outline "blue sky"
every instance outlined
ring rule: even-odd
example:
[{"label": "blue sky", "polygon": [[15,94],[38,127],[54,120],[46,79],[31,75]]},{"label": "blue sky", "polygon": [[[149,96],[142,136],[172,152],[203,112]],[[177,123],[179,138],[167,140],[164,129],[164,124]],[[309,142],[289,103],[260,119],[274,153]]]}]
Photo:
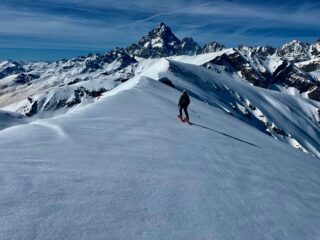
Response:
[{"label": "blue sky", "polygon": [[62,58],[68,58],[90,52],[103,52],[118,46],[123,47],[138,40],[160,22],[164,22],[171,27],[174,33],[180,38],[187,36],[191,36],[200,44],[215,40],[231,47],[241,44],[248,45],[269,45],[278,46],[292,39],[296,39],[313,42],[320,38],[320,0],[306,1],[242,0],[213,0],[209,1],[201,0],[136,0],[36,0],[0,0],[0,59],[35,60],[54,60]]}]

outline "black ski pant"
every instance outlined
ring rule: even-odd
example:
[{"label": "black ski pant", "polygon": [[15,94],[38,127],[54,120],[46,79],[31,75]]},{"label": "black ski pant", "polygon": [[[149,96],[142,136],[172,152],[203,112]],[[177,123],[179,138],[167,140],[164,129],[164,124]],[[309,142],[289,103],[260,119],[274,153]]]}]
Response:
[{"label": "black ski pant", "polygon": [[188,118],[189,120],[188,110],[187,112],[187,107],[184,107],[180,106],[179,111],[181,118],[182,116],[182,108],[184,111],[187,119]]}]

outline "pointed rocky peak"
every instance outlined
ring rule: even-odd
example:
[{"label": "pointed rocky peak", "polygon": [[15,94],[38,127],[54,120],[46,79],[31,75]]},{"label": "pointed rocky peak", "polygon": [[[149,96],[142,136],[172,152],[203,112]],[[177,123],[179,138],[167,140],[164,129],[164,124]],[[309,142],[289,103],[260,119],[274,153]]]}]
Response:
[{"label": "pointed rocky peak", "polygon": [[313,58],[320,57],[320,39],[318,40],[317,41],[317,42],[311,45],[310,48],[310,54],[311,54]]},{"label": "pointed rocky peak", "polygon": [[276,50],[276,49],[271,46],[257,46],[259,47],[254,47],[253,52],[253,53],[258,55],[262,57],[266,57],[274,54]]},{"label": "pointed rocky peak", "polygon": [[215,52],[223,50],[225,47],[224,45],[214,41],[213,41],[209,43],[205,45],[204,44],[203,51],[201,52],[206,53]]},{"label": "pointed rocky peak", "polygon": [[293,40],[283,45],[282,48],[291,48],[296,51],[299,51],[304,50],[309,47],[309,44],[301,41],[299,40]]},{"label": "pointed rocky peak", "polygon": [[165,32],[167,31],[172,33],[172,32],[169,26],[168,27],[165,23],[161,22],[162,23],[158,23],[160,24],[150,32]]},{"label": "pointed rocky peak", "polygon": [[163,39],[164,40],[173,40],[177,42],[181,42],[180,41],[173,33],[170,27],[163,23],[160,23],[158,26],[151,31],[149,32],[147,37],[151,38],[155,38],[159,37]]},{"label": "pointed rocky peak", "polygon": [[181,55],[195,55],[201,53],[202,49],[191,37],[186,37],[181,40]]},{"label": "pointed rocky peak", "polygon": [[149,32],[147,36],[142,38],[139,42],[139,44],[143,44],[144,47],[159,48],[178,45],[180,44],[180,40],[173,34],[172,30],[168,26],[163,23],[160,23],[156,28]]},{"label": "pointed rocky peak", "polygon": [[198,45],[194,40],[192,37],[186,37],[182,39],[181,42],[182,46],[187,45]]},{"label": "pointed rocky peak", "polygon": [[261,57],[264,58],[266,57],[274,54],[275,50],[273,47],[269,46],[245,46],[241,45],[236,49],[239,51],[247,55],[252,57],[255,56],[259,58]]},{"label": "pointed rocky peak", "polygon": [[151,31],[138,42],[131,45],[126,49],[132,56],[136,56],[146,58],[153,58],[170,56],[179,54],[181,41],[174,35],[169,27],[163,23],[160,23],[156,28]]},{"label": "pointed rocky peak", "polygon": [[285,44],[276,51],[276,54],[283,59],[293,62],[305,61],[310,59],[308,52],[310,45],[301,41],[297,40],[293,40]]}]

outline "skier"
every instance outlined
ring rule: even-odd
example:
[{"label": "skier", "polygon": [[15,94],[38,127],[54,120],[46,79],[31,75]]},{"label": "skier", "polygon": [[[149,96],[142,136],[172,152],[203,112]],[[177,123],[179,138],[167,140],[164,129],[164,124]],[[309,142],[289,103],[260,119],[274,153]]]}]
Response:
[{"label": "skier", "polygon": [[[184,121],[189,124],[190,123],[189,121],[189,117],[188,113],[187,108],[190,103],[190,99],[186,90],[185,89],[182,93],[182,94],[179,101],[178,108],[179,106],[179,111],[180,115],[178,116],[179,120],[183,122]],[[186,117],[183,121],[182,110],[182,109],[184,110]]]}]

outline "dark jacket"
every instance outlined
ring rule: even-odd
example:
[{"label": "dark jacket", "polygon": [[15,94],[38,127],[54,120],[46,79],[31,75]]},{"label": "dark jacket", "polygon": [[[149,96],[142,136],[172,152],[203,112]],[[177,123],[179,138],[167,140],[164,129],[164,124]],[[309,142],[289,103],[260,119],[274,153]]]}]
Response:
[{"label": "dark jacket", "polygon": [[179,106],[183,108],[189,107],[188,106],[190,103],[190,99],[187,93],[183,93],[180,98],[179,102]]}]

